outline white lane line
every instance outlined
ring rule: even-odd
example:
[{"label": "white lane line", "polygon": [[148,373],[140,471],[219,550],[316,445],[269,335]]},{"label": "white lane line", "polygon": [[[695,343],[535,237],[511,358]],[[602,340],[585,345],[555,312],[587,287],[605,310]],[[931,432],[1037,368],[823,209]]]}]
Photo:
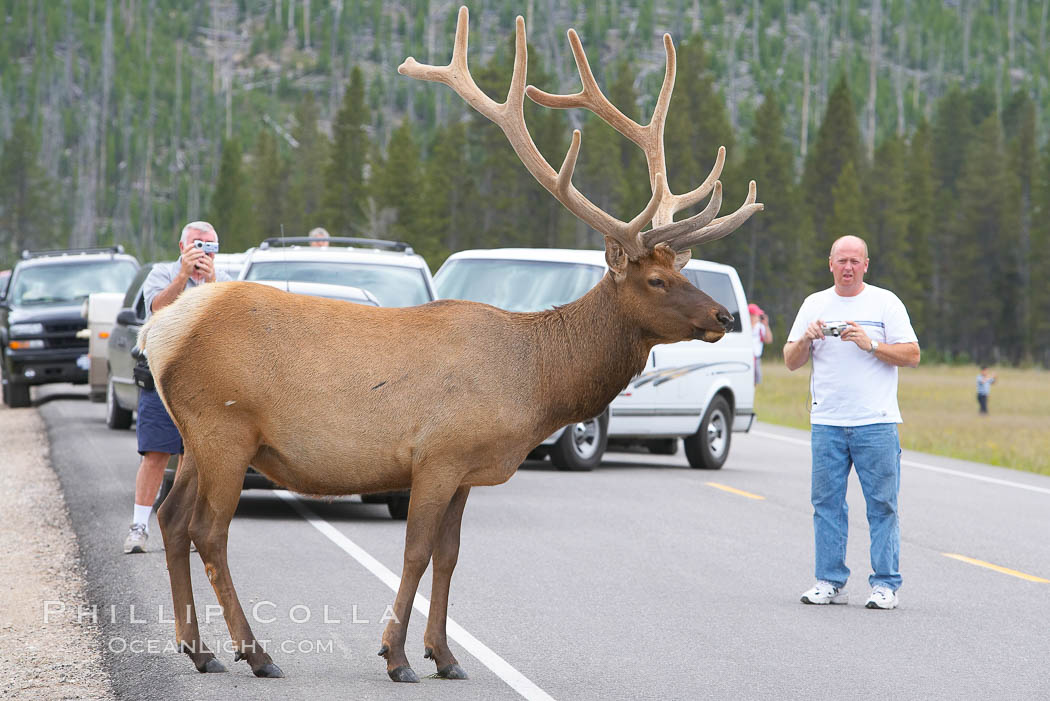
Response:
[{"label": "white lane line", "polygon": [[[906,459],[902,459],[902,464],[907,466],[948,475],[1004,486],[1050,495],[1050,489],[1002,479],[984,476],[947,468],[929,465]],[[749,433],[765,438],[769,438],[810,448],[810,441],[761,431],[752,430]]]},{"label": "white lane line", "polygon": [[[555,700],[496,653],[451,619],[446,618],[447,635],[455,641],[523,697],[532,701],[553,701]],[[274,493],[284,500],[309,523],[341,549],[357,561],[393,591],[397,593],[400,583],[400,577],[318,515],[304,502],[293,493],[283,490],[275,490]],[[417,592],[414,601],[414,609],[426,617],[429,612],[430,601]]]}]

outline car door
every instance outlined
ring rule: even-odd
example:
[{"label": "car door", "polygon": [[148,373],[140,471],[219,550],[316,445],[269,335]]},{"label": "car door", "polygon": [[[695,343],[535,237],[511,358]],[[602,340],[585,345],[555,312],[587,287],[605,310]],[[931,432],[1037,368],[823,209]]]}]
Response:
[{"label": "car door", "polygon": [[139,329],[145,322],[146,312],[142,289],[145,280],[154,264],[147,264],[142,267],[130,285],[110,336],[108,353],[109,357],[109,373],[118,402],[122,408],[133,409],[137,406],[138,389],[134,382],[132,371],[134,360],[129,353],[137,341]]}]

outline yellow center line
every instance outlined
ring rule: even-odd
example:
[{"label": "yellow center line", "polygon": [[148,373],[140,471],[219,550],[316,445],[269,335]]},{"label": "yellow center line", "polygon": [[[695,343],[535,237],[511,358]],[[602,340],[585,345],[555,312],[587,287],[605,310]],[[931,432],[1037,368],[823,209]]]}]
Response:
[{"label": "yellow center line", "polygon": [[721,490],[756,500],[764,500],[765,497],[725,485],[713,482],[706,482],[707,485]]},{"label": "yellow center line", "polygon": [[1023,579],[1029,581],[1041,583],[1050,583],[1050,580],[1039,577],[983,561],[958,554],[950,553],[942,553],[944,556],[977,566],[986,568],[998,572]]}]

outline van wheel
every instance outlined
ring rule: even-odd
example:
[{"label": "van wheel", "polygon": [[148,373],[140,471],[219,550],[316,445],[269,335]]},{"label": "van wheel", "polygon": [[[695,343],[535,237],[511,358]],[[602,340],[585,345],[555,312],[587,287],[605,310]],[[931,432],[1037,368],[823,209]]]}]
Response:
[{"label": "van wheel", "polygon": [[123,430],[129,429],[131,425],[133,416],[131,411],[126,410],[119,406],[115,397],[115,391],[112,379],[107,382],[106,401],[106,423],[108,427],[112,429]]},{"label": "van wheel", "polygon": [[708,407],[697,432],[683,439],[686,456],[691,467],[699,469],[717,470],[722,468],[730,452],[732,421],[732,413],[724,397],[716,396]]},{"label": "van wheel", "polygon": [[562,435],[549,450],[551,461],[558,470],[567,471],[591,471],[600,464],[607,446],[608,438],[607,434],[609,417],[607,409],[600,416],[567,426]]}]

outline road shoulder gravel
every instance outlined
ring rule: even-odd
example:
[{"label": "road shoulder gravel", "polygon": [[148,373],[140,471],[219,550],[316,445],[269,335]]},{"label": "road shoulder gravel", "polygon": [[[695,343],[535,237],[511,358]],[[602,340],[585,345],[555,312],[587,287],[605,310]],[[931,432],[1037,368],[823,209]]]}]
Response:
[{"label": "road shoulder gravel", "polygon": [[5,555],[0,560],[0,580],[3,594],[0,601],[0,695],[6,698],[45,699],[110,699],[115,698],[101,653],[101,636],[97,627],[85,620],[78,622],[78,610],[87,605],[86,586],[77,543],[59,481],[50,464],[46,427],[36,409],[10,409],[0,404],[0,537]]}]

